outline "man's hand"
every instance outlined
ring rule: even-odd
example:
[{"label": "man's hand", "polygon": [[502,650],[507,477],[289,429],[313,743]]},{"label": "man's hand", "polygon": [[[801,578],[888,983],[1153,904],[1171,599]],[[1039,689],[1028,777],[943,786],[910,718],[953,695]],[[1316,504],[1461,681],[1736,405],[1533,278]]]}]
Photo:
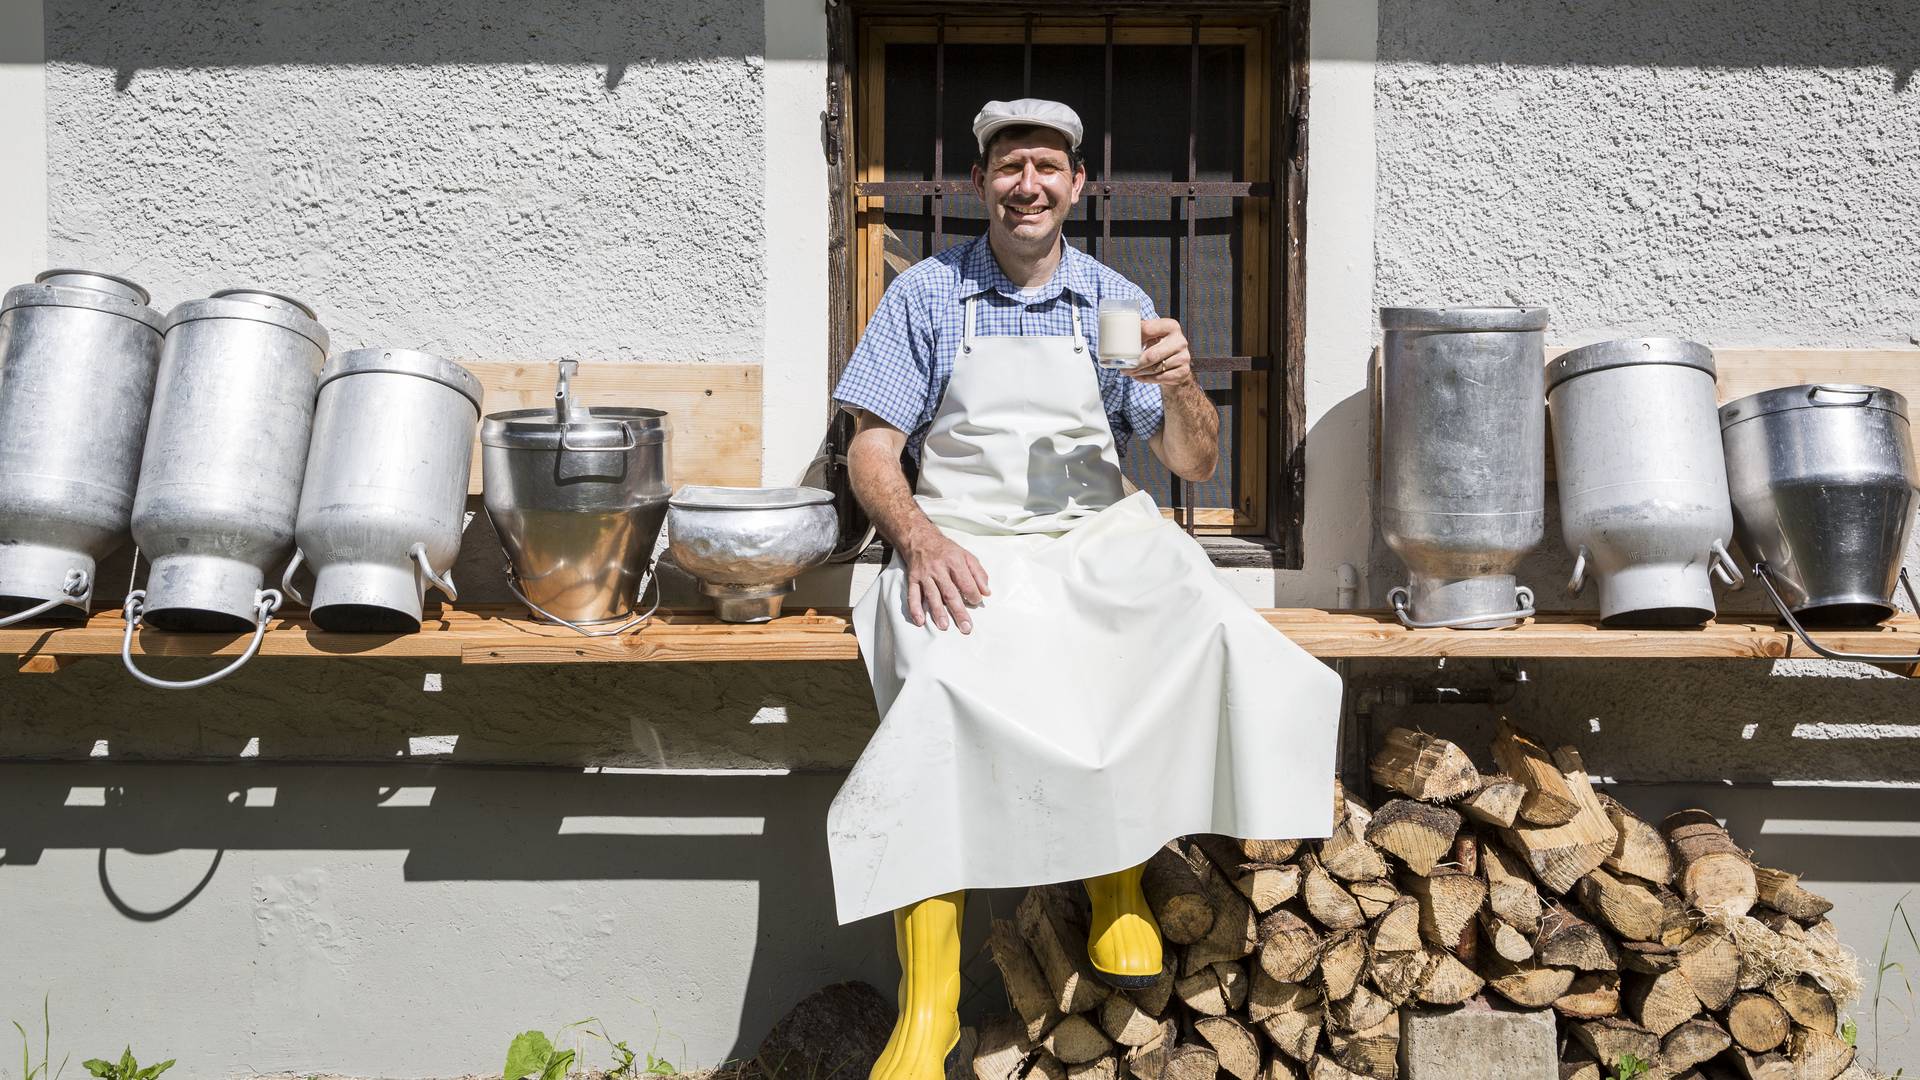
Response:
[{"label": "man's hand", "polygon": [[907,602],[909,619],[917,626],[924,626],[929,615],[937,629],[947,630],[950,622],[969,635],[973,626],[968,610],[980,605],[989,593],[986,572],[971,552],[930,526],[928,530],[909,546],[900,546],[907,582]]},{"label": "man's hand", "polygon": [[1177,320],[1168,317],[1142,321],[1141,328],[1143,350],[1140,362],[1126,373],[1136,380],[1168,387],[1191,384],[1193,380],[1190,346]]}]

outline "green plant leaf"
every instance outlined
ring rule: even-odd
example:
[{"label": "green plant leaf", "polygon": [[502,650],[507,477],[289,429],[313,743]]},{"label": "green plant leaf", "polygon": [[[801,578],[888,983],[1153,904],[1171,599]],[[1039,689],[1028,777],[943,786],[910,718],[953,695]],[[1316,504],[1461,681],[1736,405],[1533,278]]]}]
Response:
[{"label": "green plant leaf", "polygon": [[115,1065],[101,1058],[83,1060],[83,1066],[93,1076],[112,1080],[116,1075]]},{"label": "green plant leaf", "polygon": [[535,1029],[518,1034],[511,1042],[503,1071],[503,1080],[521,1080],[530,1075],[543,1075],[553,1055],[553,1047],[545,1034]]},{"label": "green plant leaf", "polygon": [[1840,1033],[1845,1042],[1850,1046],[1857,1046],[1857,1024],[1852,1018],[1848,1018],[1842,1024]]},{"label": "green plant leaf", "polygon": [[556,1053],[547,1064],[541,1075],[541,1080],[564,1080],[576,1052],[570,1049]]},{"label": "green plant leaf", "polygon": [[138,1080],[153,1080],[176,1064],[176,1059],[167,1059],[167,1060],[143,1070],[138,1075]]}]

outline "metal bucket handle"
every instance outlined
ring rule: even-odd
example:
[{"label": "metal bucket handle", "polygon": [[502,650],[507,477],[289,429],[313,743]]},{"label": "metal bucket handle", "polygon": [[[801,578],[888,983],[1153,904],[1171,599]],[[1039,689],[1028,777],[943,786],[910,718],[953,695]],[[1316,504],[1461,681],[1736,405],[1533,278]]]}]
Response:
[{"label": "metal bucket handle", "polygon": [[1566,596],[1571,597],[1576,597],[1584,590],[1586,567],[1589,554],[1588,548],[1584,545],[1580,545],[1578,549],[1574,563],[1566,589]]},{"label": "metal bucket handle", "polygon": [[1470,615],[1450,620],[1418,621],[1411,619],[1408,612],[1410,599],[1409,590],[1404,586],[1397,586],[1388,593],[1389,602],[1399,622],[1408,629],[1427,629],[1458,628],[1493,620],[1522,620],[1535,616],[1534,595],[1530,587],[1520,586],[1515,589],[1517,609],[1508,612]]},{"label": "metal bucket handle", "polygon": [[444,574],[436,573],[431,564],[424,542],[417,542],[409,548],[409,556],[416,563],[425,582],[441,591],[450,602],[458,602],[458,592],[453,579],[453,572],[450,567]]},{"label": "metal bucket handle", "polygon": [[[1768,567],[1763,560],[1754,564],[1755,575],[1763,585],[1781,617],[1798,638],[1812,651],[1825,658],[1840,661],[1871,663],[1912,663],[1920,661],[1920,654],[1905,654],[1897,655],[1836,652],[1816,643],[1793,615],[1775,587]],[[1916,610],[1920,610],[1920,602],[1903,566],[1899,572],[1899,582]]]},{"label": "metal bucket handle", "polygon": [[1722,540],[1716,539],[1711,548],[1710,562],[1711,572],[1721,580],[1723,584],[1732,589],[1743,589],[1747,581]]},{"label": "metal bucket handle", "polygon": [[274,589],[260,589],[255,592],[256,625],[251,640],[242,654],[224,668],[196,679],[173,681],[159,679],[142,672],[135,664],[131,650],[134,634],[141,621],[145,590],[134,590],[127,596],[123,612],[126,623],[121,654],[124,666],[135,678],[149,686],[161,689],[193,689],[212,684],[235,672],[253,658],[260,648],[268,623],[283,601],[282,593]]},{"label": "metal bucket handle", "polygon": [[72,568],[67,571],[61,590],[61,595],[35,606],[5,617],[0,617],[0,627],[8,627],[31,619],[61,606],[77,602],[84,607],[91,596],[91,580],[86,572],[78,568]]},{"label": "metal bucket handle", "polygon": [[309,606],[309,601],[297,588],[293,582],[295,573],[304,562],[304,550],[296,546],[292,557],[282,574],[281,591],[301,606]]},{"label": "metal bucket handle", "polygon": [[658,559],[649,563],[646,580],[636,598],[636,605],[645,598],[648,588],[654,589],[655,602],[643,612],[630,618],[616,628],[588,629],[576,623],[560,618],[531,601],[519,588],[514,570],[510,561],[506,565],[505,572],[506,584],[512,594],[529,609],[553,623],[563,626],[587,637],[608,637],[620,635],[648,622],[660,606],[661,596],[658,584]]}]

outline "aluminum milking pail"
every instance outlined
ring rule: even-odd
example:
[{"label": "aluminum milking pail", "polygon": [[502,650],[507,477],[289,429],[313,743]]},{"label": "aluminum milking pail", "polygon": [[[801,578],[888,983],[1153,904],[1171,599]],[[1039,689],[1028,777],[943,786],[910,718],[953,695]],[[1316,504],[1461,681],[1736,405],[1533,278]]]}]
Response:
[{"label": "aluminum milking pail", "polygon": [[0,303],[0,626],[48,614],[85,617],[93,592],[98,561],[126,541],[164,324],[143,288],[112,275],[76,270],[52,270],[6,292]]},{"label": "aluminum milking pail", "polygon": [[1568,594],[1581,593],[1588,575],[1597,579],[1602,620],[1607,625],[1696,626],[1714,617],[1713,574],[1732,587],[1744,580],[1729,553],[1733,524],[1719,430],[1713,354],[1706,345],[1669,337],[1605,341],[1566,352],[1547,366],[1547,383],[1562,531],[1575,563]]},{"label": "aluminum milking pail", "polygon": [[[291,555],[318,378],[326,356],[327,333],[304,303],[273,293],[241,288],[177,305],[169,314],[132,519],[133,536],[150,563],[147,587],[128,595],[125,663],[143,681],[175,689],[203,685],[232,671],[251,657],[282,594],[266,585]],[[131,635],[141,620],[165,630],[254,631],[253,643],[237,662],[209,677],[167,684],[136,671],[131,658]]]},{"label": "aluminum milking pail", "polygon": [[1901,562],[1912,531],[1919,482],[1905,398],[1894,391],[1865,384],[1811,384],[1772,389],[1727,403],[1719,413],[1738,543],[1782,616],[1813,651],[1830,658],[1893,662],[1916,657],[1836,653],[1820,646],[1804,633],[1802,626],[1867,627],[1894,615],[1893,590],[1904,578]]},{"label": "aluminum milking pail", "polygon": [[666,517],[670,495],[670,425],[666,413],[655,409],[580,405],[569,389],[578,365],[561,362],[554,408],[517,410],[487,415],[481,426],[484,505],[508,557],[509,586],[537,617],[594,637],[620,633],[646,622],[654,608],[638,611],[643,584],[659,589],[649,564]]},{"label": "aluminum milking pail", "polygon": [[[450,569],[460,547],[473,444],[484,392],[479,380],[458,364],[428,353],[405,349],[363,348],[334,357],[322,371],[295,529],[297,548],[281,579],[283,593],[310,606],[311,621],[323,631],[400,634],[419,630],[428,585],[457,600]],[[303,562],[314,571],[311,602],[298,593],[294,576]]]},{"label": "aluminum milking pail", "polygon": [[1457,308],[1381,308],[1383,342],[1380,523],[1385,541],[1409,569],[1409,585],[1391,590],[1389,600],[1403,624],[1416,628],[1443,627],[1481,629],[1509,626],[1533,614],[1533,595],[1514,576],[1520,560],[1543,539],[1545,499],[1544,333],[1549,316],[1545,307],[1461,307]]}]

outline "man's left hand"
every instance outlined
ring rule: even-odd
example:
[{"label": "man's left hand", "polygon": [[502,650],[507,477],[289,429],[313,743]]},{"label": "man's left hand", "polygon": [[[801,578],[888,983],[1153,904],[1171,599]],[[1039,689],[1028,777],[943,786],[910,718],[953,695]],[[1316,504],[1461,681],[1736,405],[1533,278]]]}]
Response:
[{"label": "man's left hand", "polygon": [[1169,318],[1143,320],[1141,327],[1143,350],[1140,362],[1126,373],[1134,379],[1168,388],[1194,382],[1189,343],[1177,320]]}]

